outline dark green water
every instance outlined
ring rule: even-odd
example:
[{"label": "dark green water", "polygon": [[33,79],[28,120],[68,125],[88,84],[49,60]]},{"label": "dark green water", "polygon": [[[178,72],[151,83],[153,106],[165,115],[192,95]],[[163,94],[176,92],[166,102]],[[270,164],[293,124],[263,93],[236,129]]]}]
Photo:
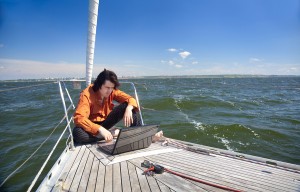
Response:
[{"label": "dark green water", "polygon": [[[263,157],[296,164],[300,164],[300,77],[262,77],[260,78],[193,78],[135,79],[130,81],[135,82],[138,91],[145,124],[158,123],[166,136],[205,145]],[[1,182],[26,159],[30,156],[33,151],[38,147],[57,125],[63,117],[63,108],[59,93],[58,84],[51,83],[45,85],[0,92],[1,101],[0,106],[1,117],[0,122],[0,143],[1,147],[0,156],[0,178]],[[66,124],[62,123],[40,151],[2,187],[0,191],[24,191],[28,188]],[[0,82],[0,90],[42,84],[48,82]],[[71,83],[66,83],[76,104],[80,90],[73,90]],[[51,163],[57,159],[61,151],[57,151]],[[58,150],[62,150],[65,146],[64,142],[59,145]],[[130,91],[124,84],[123,89]],[[46,170],[41,177],[46,176]],[[53,165],[48,165],[48,169]]]}]

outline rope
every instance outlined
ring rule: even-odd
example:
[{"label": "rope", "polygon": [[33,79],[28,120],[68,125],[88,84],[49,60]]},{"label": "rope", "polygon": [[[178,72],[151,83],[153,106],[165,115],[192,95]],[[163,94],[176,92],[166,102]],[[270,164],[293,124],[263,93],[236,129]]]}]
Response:
[{"label": "rope", "polygon": [[21,167],[23,167],[24,164],[28,162],[26,161],[29,161],[35,154],[43,145],[51,136],[58,127],[64,120],[66,118],[65,115],[62,119],[53,130],[50,134],[39,146],[24,162],[18,167],[9,175],[6,178],[1,184],[0,187],[2,187],[6,181],[12,177]]},{"label": "rope", "polygon": [[167,172],[181,177],[184,178],[197,182],[202,183],[206,185],[207,185],[218,188],[230,191],[236,192],[240,192],[240,190],[233,189],[225,186],[215,184],[204,181],[196,178],[185,175],[171,170],[166,168],[163,169]]},{"label": "rope", "polygon": [[[216,184],[204,181],[200,179],[183,174],[179,173],[180,172],[173,171],[162,166],[157,164],[155,165],[161,167],[164,171],[174,175],[187,179],[207,185],[221,189],[222,189],[235,192],[241,192],[240,190],[234,189],[229,187]],[[133,163],[130,161],[128,161],[136,167],[142,170],[139,166],[137,166]],[[145,157],[145,159],[148,159],[150,163],[150,161],[149,159]],[[149,169],[147,170],[142,171],[144,172],[149,170]],[[155,177],[156,180],[159,180],[157,179],[159,178]],[[159,173],[157,174],[161,174],[163,171]],[[155,170],[150,170],[153,171],[155,172]],[[152,176],[154,176],[153,174]],[[153,164],[152,165],[153,167]]]},{"label": "rope", "polygon": [[27,88],[40,86],[48,84],[56,83],[54,82],[49,82],[51,83],[47,83],[32,85],[26,86],[13,88],[5,89],[0,90],[0,92],[3,92],[15,90]]}]

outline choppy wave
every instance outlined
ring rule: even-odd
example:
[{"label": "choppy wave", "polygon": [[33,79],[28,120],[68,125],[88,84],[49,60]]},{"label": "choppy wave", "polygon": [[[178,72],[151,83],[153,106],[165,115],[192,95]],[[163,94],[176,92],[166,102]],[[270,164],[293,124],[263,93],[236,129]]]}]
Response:
[{"label": "choppy wave", "polygon": [[[135,79],[136,84],[144,86],[137,86],[145,124],[158,123],[167,137],[183,140],[200,144],[264,157],[292,163],[300,164],[300,137],[299,133],[300,127],[300,88],[300,77],[272,77],[268,78],[186,78],[174,79],[170,78],[162,79]],[[0,92],[0,107],[1,116],[0,123],[1,127],[0,132],[1,157],[0,180],[2,180],[36,149],[39,144],[47,137],[63,116],[63,110],[57,86],[51,85],[11,92]],[[49,152],[63,127],[59,127],[47,144],[45,149],[38,153],[34,160],[17,174],[8,184],[10,191],[24,191],[43,162],[45,155]],[[29,82],[0,82],[0,88],[10,88],[24,85],[28,86]],[[72,90],[70,85],[70,92],[76,104],[80,90]],[[121,85],[128,92],[126,86]],[[64,144],[59,147],[64,148]]]},{"label": "choppy wave", "polygon": [[[180,95],[174,95],[173,97],[174,101],[174,105],[178,110],[182,116],[183,116],[185,120],[194,126],[194,128],[199,129],[197,130],[202,129],[203,131],[204,127],[202,126],[202,122],[198,121],[194,119],[191,119],[188,114],[183,112],[183,111],[179,105],[182,104],[183,100],[187,101],[190,101],[190,98],[186,96]],[[189,110],[189,107],[186,107],[186,105],[183,105],[185,108]],[[189,103],[191,102],[187,102]]]}]

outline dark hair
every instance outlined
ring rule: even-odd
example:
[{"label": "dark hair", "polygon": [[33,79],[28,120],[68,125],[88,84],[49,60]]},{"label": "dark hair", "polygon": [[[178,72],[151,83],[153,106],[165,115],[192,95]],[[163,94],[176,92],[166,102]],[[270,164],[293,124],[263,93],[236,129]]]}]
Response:
[{"label": "dark hair", "polygon": [[104,69],[104,71],[103,71],[99,74],[94,82],[93,87],[92,87],[94,91],[94,92],[98,91],[105,82],[107,80],[111,81],[115,86],[114,88],[116,89],[116,88],[120,86],[120,84],[118,80],[117,75],[112,71]]}]

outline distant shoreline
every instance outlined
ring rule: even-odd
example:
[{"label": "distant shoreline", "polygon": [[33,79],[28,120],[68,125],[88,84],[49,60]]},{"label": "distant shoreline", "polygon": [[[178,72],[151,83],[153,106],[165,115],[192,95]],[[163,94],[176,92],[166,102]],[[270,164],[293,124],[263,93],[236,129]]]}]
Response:
[{"label": "distant shoreline", "polygon": [[235,74],[231,75],[181,75],[163,76],[139,76],[135,77],[129,76],[122,76],[118,78],[122,79],[158,79],[175,78],[255,78],[260,77],[264,78],[271,77],[300,77],[300,75],[242,75]]},{"label": "distant shoreline", "polygon": [[[300,75],[241,75],[235,74],[237,75],[180,75],[160,76],[119,76],[119,79],[165,79],[184,78],[261,78],[280,77],[300,77]],[[75,80],[84,80],[85,82],[85,78],[65,77],[67,78],[50,78],[30,79],[24,79],[4,80],[0,80],[0,82],[9,82],[28,81],[37,81],[35,82],[42,81],[49,81],[68,80],[68,81]]]}]

